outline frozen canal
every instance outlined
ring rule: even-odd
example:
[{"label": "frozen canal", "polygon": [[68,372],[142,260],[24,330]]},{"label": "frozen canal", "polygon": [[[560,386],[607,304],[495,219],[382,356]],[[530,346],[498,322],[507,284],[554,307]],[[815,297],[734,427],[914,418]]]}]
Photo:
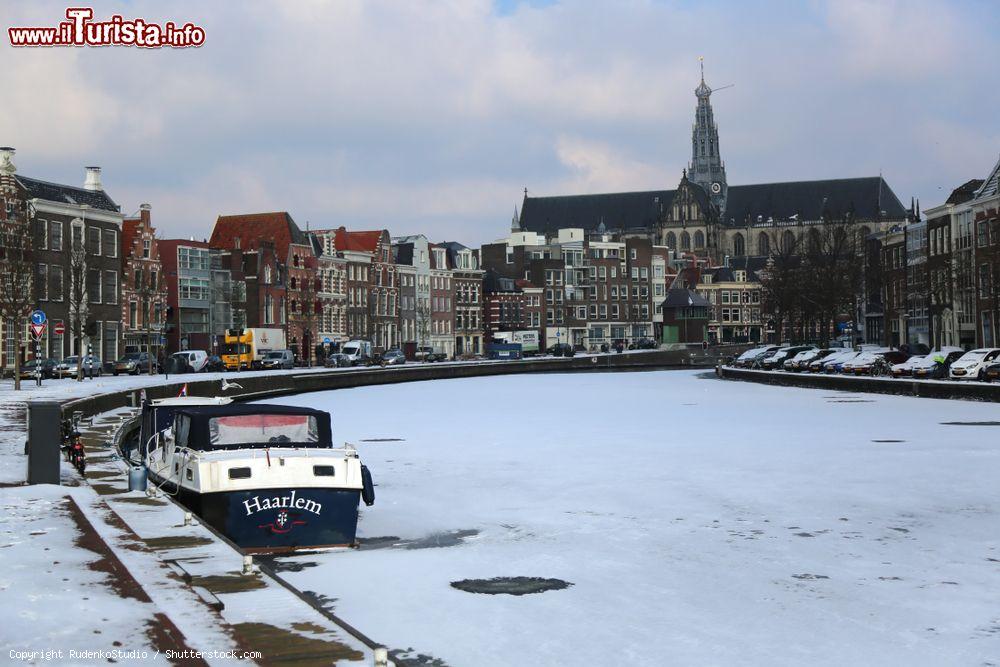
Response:
[{"label": "frozen canal", "polygon": [[[401,665],[852,664],[1000,665],[1000,410],[996,405],[776,387],[718,380],[703,372],[673,372],[541,375],[427,382],[311,394],[277,401],[331,410],[335,439],[356,443],[378,484],[376,506],[362,510],[363,549],[281,559],[290,582],[314,593],[360,630],[400,651]],[[450,582],[501,576],[551,577],[572,583],[568,588],[521,596],[476,594],[455,589]],[[941,422],[995,422],[991,425],[946,425]]]}]

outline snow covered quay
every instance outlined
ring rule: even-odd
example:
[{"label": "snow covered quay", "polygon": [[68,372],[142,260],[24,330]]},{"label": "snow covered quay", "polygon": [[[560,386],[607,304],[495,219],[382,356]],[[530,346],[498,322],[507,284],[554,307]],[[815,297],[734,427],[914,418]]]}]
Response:
[{"label": "snow covered quay", "polygon": [[558,664],[918,664],[994,664],[1000,654],[1000,536],[996,530],[1000,505],[1000,421],[992,404],[726,382],[705,371],[658,371],[645,373],[559,374],[462,379],[354,389],[279,399],[332,411],[336,439],[356,443],[376,476],[378,504],[362,511],[360,550],[280,557],[275,564],[286,579],[391,648],[399,663],[463,665]]}]

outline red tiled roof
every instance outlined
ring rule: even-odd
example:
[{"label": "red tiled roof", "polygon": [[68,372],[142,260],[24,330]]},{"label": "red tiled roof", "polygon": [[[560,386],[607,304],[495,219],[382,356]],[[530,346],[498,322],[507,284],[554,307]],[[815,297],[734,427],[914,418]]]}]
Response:
[{"label": "red tiled roof", "polygon": [[378,245],[384,230],[348,232],[343,226],[335,230],[335,246],[338,251],[351,251],[370,252],[374,253],[378,249]]},{"label": "red tiled roof", "polygon": [[239,215],[219,216],[217,220],[209,243],[211,247],[229,250],[236,249],[236,239],[239,239],[240,248],[247,250],[258,248],[261,241],[273,242],[278,259],[286,262],[290,244],[310,245],[308,239],[287,212],[273,212]]}]

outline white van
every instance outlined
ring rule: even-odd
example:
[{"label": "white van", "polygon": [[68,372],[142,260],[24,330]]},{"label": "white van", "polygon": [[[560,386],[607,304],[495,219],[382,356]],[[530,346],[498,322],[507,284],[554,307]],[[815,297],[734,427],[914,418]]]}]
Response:
[{"label": "white van", "polygon": [[194,372],[201,372],[206,366],[208,359],[207,351],[199,350],[187,350],[172,354],[170,358],[175,358],[191,367]]},{"label": "white van", "polygon": [[360,340],[352,340],[342,345],[341,352],[349,361],[352,366],[368,364],[372,357],[372,345],[370,341]]}]

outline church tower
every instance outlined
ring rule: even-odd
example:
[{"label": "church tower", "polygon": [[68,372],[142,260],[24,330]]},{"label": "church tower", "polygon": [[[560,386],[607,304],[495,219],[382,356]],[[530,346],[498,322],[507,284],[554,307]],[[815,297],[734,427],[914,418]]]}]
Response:
[{"label": "church tower", "polygon": [[697,99],[697,108],[692,140],[692,159],[688,171],[690,180],[698,184],[709,194],[711,202],[716,206],[721,220],[726,207],[727,189],[725,166],[721,159],[719,148],[718,129],[715,123],[710,98],[712,90],[704,81],[703,61],[701,67],[701,81],[695,92]]}]

